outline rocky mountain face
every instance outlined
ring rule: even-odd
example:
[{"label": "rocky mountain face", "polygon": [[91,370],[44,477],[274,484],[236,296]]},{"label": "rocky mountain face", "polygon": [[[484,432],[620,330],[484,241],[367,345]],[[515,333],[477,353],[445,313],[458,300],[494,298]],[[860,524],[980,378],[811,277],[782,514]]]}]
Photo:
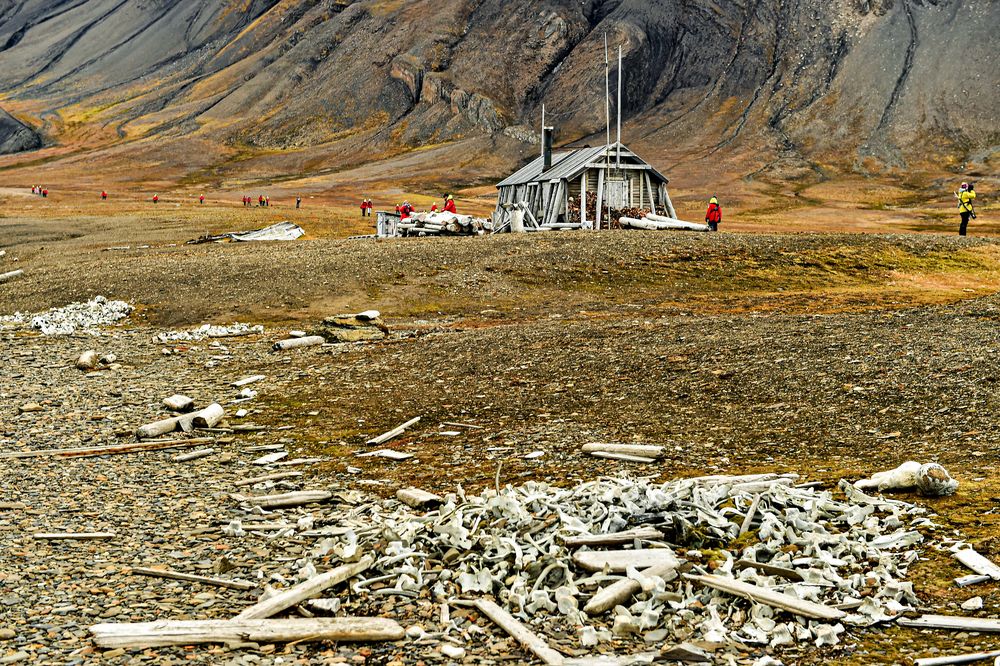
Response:
[{"label": "rocky mountain face", "polygon": [[[356,156],[361,147],[369,157],[389,155],[420,146],[476,136],[489,136],[498,150],[517,155],[532,150],[543,102],[560,141],[600,140],[604,132],[604,43],[623,47],[625,139],[630,143],[707,156],[738,146],[751,146],[779,160],[866,169],[920,162],[987,161],[1000,143],[996,120],[1000,87],[991,55],[1000,52],[1000,3],[987,0],[195,0],[0,0],[0,103],[37,117],[52,142],[81,124],[98,124],[114,141],[153,136],[210,138],[242,150],[342,147],[324,155]],[[612,63],[612,90],[617,86],[617,65]]]},{"label": "rocky mountain face", "polygon": [[41,137],[33,130],[0,108],[0,154],[14,153],[37,149],[42,146]]}]

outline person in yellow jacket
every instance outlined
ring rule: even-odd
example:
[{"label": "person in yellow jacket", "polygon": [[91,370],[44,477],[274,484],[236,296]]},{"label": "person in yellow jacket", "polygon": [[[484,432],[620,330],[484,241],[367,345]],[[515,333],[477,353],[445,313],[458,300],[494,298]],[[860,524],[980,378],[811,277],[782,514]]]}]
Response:
[{"label": "person in yellow jacket", "polygon": [[967,183],[963,182],[960,187],[960,191],[956,193],[961,220],[959,232],[959,236],[966,236],[967,228],[970,218],[975,219],[975,214],[972,202],[975,200],[976,196],[973,186]]}]

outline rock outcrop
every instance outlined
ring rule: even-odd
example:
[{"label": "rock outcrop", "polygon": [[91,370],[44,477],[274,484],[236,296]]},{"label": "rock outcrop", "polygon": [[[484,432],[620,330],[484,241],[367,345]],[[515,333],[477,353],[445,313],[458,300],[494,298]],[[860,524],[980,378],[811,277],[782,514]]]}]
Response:
[{"label": "rock outcrop", "polygon": [[36,149],[42,147],[42,139],[38,133],[0,108],[0,154],[14,153]]}]

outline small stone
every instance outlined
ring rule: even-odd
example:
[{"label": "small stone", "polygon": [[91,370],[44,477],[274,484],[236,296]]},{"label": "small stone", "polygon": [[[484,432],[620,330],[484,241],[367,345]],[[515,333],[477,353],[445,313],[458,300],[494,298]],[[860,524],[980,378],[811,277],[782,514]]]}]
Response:
[{"label": "small stone", "polygon": [[982,597],[977,596],[967,600],[960,605],[963,610],[971,611],[978,610],[982,609],[984,604]]},{"label": "small stone", "polygon": [[13,638],[17,635],[16,631],[10,628],[6,627],[0,627],[0,640],[9,640]]},{"label": "small stone", "polygon": [[96,368],[100,361],[97,352],[93,350],[87,350],[81,354],[76,363],[76,367],[81,370],[86,371],[92,370]]},{"label": "small stone", "polygon": [[43,408],[40,404],[36,403],[26,403],[18,408],[19,413],[41,412]]},{"label": "small stone", "polygon": [[124,648],[118,648],[102,653],[102,658],[109,659],[118,657],[123,656],[126,652]]},{"label": "small stone", "polygon": [[418,639],[424,635],[425,631],[423,627],[417,624],[409,626],[406,630],[406,636],[412,639]]}]

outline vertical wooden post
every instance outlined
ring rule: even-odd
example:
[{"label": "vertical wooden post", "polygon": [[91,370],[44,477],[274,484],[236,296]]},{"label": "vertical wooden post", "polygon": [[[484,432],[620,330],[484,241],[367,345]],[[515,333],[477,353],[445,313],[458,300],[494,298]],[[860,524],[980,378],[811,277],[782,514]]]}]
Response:
[{"label": "vertical wooden post", "polygon": [[587,192],[588,170],[584,168],[584,172],[581,177],[580,213],[581,229],[589,229],[589,224],[587,220]]},{"label": "vertical wooden post", "polygon": [[644,184],[642,176],[645,173],[641,174],[638,179],[639,181],[639,187],[638,208],[643,208],[644,188]]},{"label": "vertical wooden post", "polygon": [[667,211],[669,217],[673,219],[678,219],[677,215],[671,200],[667,189],[666,184],[661,184],[660,187]]},{"label": "vertical wooden post", "polygon": [[603,214],[603,200],[604,178],[604,170],[600,169],[598,173],[598,177],[596,211],[596,221],[595,230],[600,230]]},{"label": "vertical wooden post", "polygon": [[642,179],[644,180],[649,197],[650,209],[655,214],[655,196],[648,170],[643,170],[642,175]]}]

